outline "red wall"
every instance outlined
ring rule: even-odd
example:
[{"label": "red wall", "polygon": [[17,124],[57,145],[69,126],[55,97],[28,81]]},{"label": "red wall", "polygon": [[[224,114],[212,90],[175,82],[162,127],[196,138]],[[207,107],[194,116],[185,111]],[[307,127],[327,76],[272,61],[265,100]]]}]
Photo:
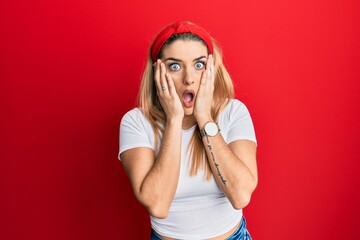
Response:
[{"label": "red wall", "polygon": [[360,156],[359,135],[360,111],[360,2],[355,0],[249,1],[165,1],[130,1],[126,3],[108,0],[76,1],[38,1],[10,0],[0,2],[0,222],[0,239],[136,239],[149,239],[149,216],[132,194],[129,182],[117,158],[119,121],[124,113],[134,106],[148,44],[162,26],[178,19],[190,20],[206,28],[222,44],[227,66],[235,82],[237,97],[246,103],[252,114],[258,140],[259,185],[250,204],[244,211],[248,221],[248,226],[255,240],[270,239],[284,240],[309,239],[360,239],[358,225],[360,218],[359,168]]}]

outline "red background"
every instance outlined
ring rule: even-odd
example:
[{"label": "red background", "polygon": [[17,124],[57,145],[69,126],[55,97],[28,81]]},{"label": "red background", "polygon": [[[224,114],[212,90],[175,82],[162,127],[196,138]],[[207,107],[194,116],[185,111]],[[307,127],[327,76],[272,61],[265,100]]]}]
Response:
[{"label": "red background", "polygon": [[145,1],[134,0],[127,3],[110,0],[73,1],[69,0],[43,1],[9,0],[0,2],[0,111],[0,239],[149,239],[149,221],[147,212],[135,199],[121,164],[117,159],[119,122],[123,114],[134,106],[148,45],[156,32],[174,20],[190,20],[206,28],[220,43],[224,52],[226,64],[236,86],[236,95],[249,107],[256,128],[258,147],[259,184],[250,204],[244,211],[248,221],[248,227],[255,240],[270,239],[360,239],[359,227],[360,217],[359,169],[360,153],[359,139],[360,131],[359,95],[360,89],[360,3],[356,0],[331,1],[327,0],[223,1]]}]

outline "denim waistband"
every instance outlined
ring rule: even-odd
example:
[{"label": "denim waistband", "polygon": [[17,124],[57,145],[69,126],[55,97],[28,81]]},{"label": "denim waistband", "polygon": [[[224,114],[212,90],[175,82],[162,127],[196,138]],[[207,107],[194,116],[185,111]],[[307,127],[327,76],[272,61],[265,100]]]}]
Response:
[{"label": "denim waistband", "polygon": [[241,223],[236,231],[227,238],[225,239],[228,240],[252,240],[252,239],[246,227],[246,221],[244,217],[242,217]]},{"label": "denim waistband", "polygon": [[[226,240],[252,240],[252,239],[246,227],[246,221],[244,217],[242,217],[241,222],[239,226],[236,231],[229,236]],[[151,240],[163,240],[155,230],[151,228]]]}]

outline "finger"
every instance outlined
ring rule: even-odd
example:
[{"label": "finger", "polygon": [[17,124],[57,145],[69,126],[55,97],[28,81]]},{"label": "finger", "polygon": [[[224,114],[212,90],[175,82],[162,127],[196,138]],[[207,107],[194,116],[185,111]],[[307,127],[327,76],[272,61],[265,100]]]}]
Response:
[{"label": "finger", "polygon": [[213,79],[215,75],[215,71],[214,71],[215,69],[213,56],[214,55],[210,54],[209,58],[210,62],[209,60],[210,64],[210,75]]},{"label": "finger", "polygon": [[214,74],[214,65],[213,58],[212,54],[209,54],[206,66],[206,70],[207,70],[209,75],[208,76],[209,78],[213,78]]},{"label": "finger", "polygon": [[208,91],[212,92],[214,88],[214,69],[213,58],[212,54],[209,54],[207,60],[206,66],[206,70],[205,70],[207,74],[206,87],[207,91]]},{"label": "finger", "polygon": [[202,85],[205,85],[207,81],[208,74],[208,70],[206,69],[205,69],[202,74],[200,81],[201,86]]},{"label": "finger", "polygon": [[169,90],[169,93],[174,96],[176,93],[177,95],[173,80],[172,79],[170,74],[168,73],[166,73],[166,78]]},{"label": "finger", "polygon": [[206,66],[201,79],[201,84],[211,83],[212,82],[213,68],[213,61],[212,56],[213,55],[209,54],[207,59]]},{"label": "finger", "polygon": [[209,56],[209,61],[208,61],[210,65],[209,68],[209,76],[211,83],[212,87],[214,85],[215,79],[215,69],[213,56],[211,53]]},{"label": "finger", "polygon": [[165,64],[163,63],[161,63],[160,68],[160,82],[161,86],[160,88],[164,93],[168,93],[168,86],[166,78],[166,71]]},{"label": "finger", "polygon": [[159,58],[155,64],[155,68],[154,79],[157,90],[159,92],[161,91],[160,76],[160,65],[161,61]]},{"label": "finger", "polygon": [[207,58],[206,65],[206,70],[209,70],[210,68],[210,66],[211,62],[210,64],[211,60],[211,54],[209,54]]}]

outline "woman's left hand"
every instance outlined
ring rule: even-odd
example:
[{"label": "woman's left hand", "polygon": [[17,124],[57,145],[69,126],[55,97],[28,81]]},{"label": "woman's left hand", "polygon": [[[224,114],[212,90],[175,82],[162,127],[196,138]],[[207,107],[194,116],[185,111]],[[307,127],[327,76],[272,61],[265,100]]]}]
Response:
[{"label": "woman's left hand", "polygon": [[211,113],[211,109],[213,97],[214,87],[215,76],[214,71],[214,67],[213,56],[210,54],[207,59],[206,68],[203,72],[201,77],[200,84],[196,97],[194,109],[194,116],[199,124],[202,124],[207,122],[208,121],[212,120]]}]

